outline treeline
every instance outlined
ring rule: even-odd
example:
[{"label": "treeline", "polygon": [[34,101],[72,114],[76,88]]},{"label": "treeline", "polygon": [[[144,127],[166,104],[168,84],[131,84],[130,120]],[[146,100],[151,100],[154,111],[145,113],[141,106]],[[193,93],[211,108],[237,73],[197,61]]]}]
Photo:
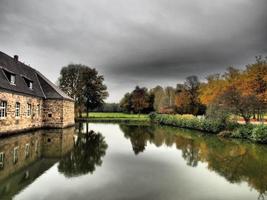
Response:
[{"label": "treeline", "polygon": [[177,84],[176,88],[172,87],[168,87],[164,88],[160,86],[151,89],[143,88],[137,86],[132,92],[126,94],[119,103],[124,112],[133,113],[148,113],[155,110],[158,113],[173,113],[183,114],[202,115],[206,114],[207,117],[213,119],[227,120],[230,116],[237,115],[241,116],[247,124],[253,117],[256,120],[263,120],[267,105],[267,62],[266,58],[256,57],[256,62],[247,66],[243,71],[230,66],[224,74],[218,74],[208,75],[206,82],[200,82],[197,76],[191,76],[187,77],[183,84]]},{"label": "treeline", "polygon": [[105,112],[112,113],[119,112],[123,112],[123,110],[118,103],[104,103],[104,104],[94,109],[89,110],[89,112]]}]

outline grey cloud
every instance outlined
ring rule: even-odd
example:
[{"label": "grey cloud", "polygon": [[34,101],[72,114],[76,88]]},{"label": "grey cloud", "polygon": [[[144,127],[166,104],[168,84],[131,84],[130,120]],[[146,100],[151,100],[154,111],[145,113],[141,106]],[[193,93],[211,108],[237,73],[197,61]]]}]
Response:
[{"label": "grey cloud", "polygon": [[221,72],[229,65],[241,67],[248,63],[253,61],[255,55],[267,55],[267,15],[266,11],[267,5],[266,0],[190,0],[116,0],[112,1],[108,0],[73,1],[69,0],[62,1],[58,0],[37,1],[31,0],[0,0],[0,40],[1,50],[11,55],[18,54],[26,62],[37,68],[55,82],[61,67],[71,62],[84,64],[96,67],[105,77],[111,95],[108,101],[118,101],[125,92],[131,89],[137,84],[151,87],[157,84],[165,85],[170,84],[175,85],[178,81],[182,81],[187,75],[196,74],[203,78],[209,73]]}]

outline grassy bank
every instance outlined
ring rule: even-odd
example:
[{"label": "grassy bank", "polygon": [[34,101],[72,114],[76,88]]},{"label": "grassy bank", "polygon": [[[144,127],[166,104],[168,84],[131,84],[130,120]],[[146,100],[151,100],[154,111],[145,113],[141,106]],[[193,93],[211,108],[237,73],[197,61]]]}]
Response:
[{"label": "grassy bank", "polygon": [[198,118],[193,116],[175,115],[171,115],[151,113],[149,116],[152,122],[158,123],[160,124],[173,126],[182,128],[186,128],[203,131],[210,133],[217,134],[221,137],[229,137],[234,138],[247,139],[259,143],[267,143],[267,125],[254,125],[250,124],[246,125],[242,125],[237,123],[228,122],[226,125],[218,121],[205,119],[206,118]]},{"label": "grassy bank", "polygon": [[[119,122],[124,121],[122,122],[135,121],[146,121],[146,122],[150,121],[148,115],[142,114],[139,115],[137,114],[116,113],[107,113],[95,112],[91,112],[90,114],[89,112],[89,116],[88,120],[91,121],[108,122]],[[82,120],[83,119],[87,120],[87,116],[85,112],[82,116]]]}]

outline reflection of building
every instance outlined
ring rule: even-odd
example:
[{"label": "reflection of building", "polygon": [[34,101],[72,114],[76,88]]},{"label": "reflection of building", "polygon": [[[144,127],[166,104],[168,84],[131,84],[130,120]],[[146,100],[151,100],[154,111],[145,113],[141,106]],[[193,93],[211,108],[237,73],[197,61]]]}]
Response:
[{"label": "reflection of building", "polygon": [[27,130],[35,128],[47,127],[60,128],[66,127],[74,124],[74,101],[60,90],[60,89],[39,72],[36,70],[24,64],[18,60],[18,56],[11,57],[1,52],[0,53],[0,133],[8,133],[23,130]]},{"label": "reflection of building", "polygon": [[60,129],[40,130],[33,132],[10,137],[1,139],[0,142],[0,197],[5,197],[16,194],[19,191],[32,182],[40,175],[49,168],[72,149],[74,144],[74,127],[70,127],[72,128]]}]

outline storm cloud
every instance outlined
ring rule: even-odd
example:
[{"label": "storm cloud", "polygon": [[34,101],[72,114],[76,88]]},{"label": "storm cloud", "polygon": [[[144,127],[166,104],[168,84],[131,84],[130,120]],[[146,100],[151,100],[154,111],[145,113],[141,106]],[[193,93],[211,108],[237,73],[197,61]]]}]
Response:
[{"label": "storm cloud", "polygon": [[80,0],[48,0],[44,1],[28,0],[0,0],[0,50],[10,55],[18,54],[21,61],[31,65],[39,70],[54,82],[58,79],[60,68],[70,63],[80,63],[97,68],[104,75],[110,94],[108,101],[119,101],[123,94],[138,85],[150,87],[159,84],[166,86],[182,82],[186,76],[197,75],[203,78],[208,74],[222,72],[229,66],[243,67],[247,64],[253,62],[256,55],[267,55],[267,0],[261,0],[115,0],[92,0],[88,1]]}]

